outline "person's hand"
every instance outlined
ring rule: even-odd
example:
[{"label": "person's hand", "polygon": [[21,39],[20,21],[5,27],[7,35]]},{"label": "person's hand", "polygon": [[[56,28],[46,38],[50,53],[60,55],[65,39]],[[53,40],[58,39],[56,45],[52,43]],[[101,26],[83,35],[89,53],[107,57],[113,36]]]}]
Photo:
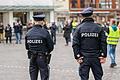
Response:
[{"label": "person's hand", "polygon": [[102,57],[99,57],[100,61],[100,63],[105,63],[106,62],[106,58]]},{"label": "person's hand", "polygon": [[83,57],[79,57],[81,58],[77,59],[77,62],[80,63],[78,64],[83,63]]}]

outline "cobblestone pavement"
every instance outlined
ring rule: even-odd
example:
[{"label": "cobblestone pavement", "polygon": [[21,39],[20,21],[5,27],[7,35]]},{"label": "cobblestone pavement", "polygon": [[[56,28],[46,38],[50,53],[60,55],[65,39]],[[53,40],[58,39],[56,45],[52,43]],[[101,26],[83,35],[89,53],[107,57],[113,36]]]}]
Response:
[{"label": "cobblestone pavement", "polygon": [[[9,44],[1,43],[0,46],[0,80],[30,80],[28,72],[29,59],[28,61],[26,51],[24,46],[24,42],[23,40],[23,44],[14,44],[14,41],[13,44]],[[78,73],[78,68],[79,66],[75,60],[73,56],[73,54],[72,50],[71,45],[67,46],[63,46],[66,44],[64,44],[65,42],[63,37],[59,36],[58,38],[57,36],[57,43],[53,52],[52,53],[52,58],[50,66],[51,68],[50,76],[50,80],[80,80]],[[120,43],[117,47],[117,51],[116,53],[117,55],[116,60],[118,65],[117,66],[117,67],[110,69],[112,68],[109,68],[110,63],[109,59],[109,55],[107,61],[104,65],[103,63],[104,75],[103,80],[119,80],[120,78],[120,53]],[[90,71],[90,80],[94,80],[93,76]],[[39,78],[38,80],[40,80]]]}]

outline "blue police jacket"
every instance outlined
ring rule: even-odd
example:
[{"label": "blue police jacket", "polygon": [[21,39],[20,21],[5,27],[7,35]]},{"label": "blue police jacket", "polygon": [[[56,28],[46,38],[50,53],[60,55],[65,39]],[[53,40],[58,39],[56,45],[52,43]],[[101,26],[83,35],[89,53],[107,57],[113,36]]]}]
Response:
[{"label": "blue police jacket", "polygon": [[74,53],[75,59],[77,59],[82,56],[85,57],[91,58],[92,57],[101,57],[99,56],[106,57],[107,55],[107,45],[105,33],[102,28],[95,23],[94,24],[94,20],[91,18],[85,18],[82,22],[78,27],[76,31],[75,32],[74,36],[73,37],[73,45],[72,45]]},{"label": "blue police jacket", "polygon": [[49,53],[53,50],[54,46],[53,42],[48,31],[45,29],[41,27],[43,26],[37,25],[36,25],[32,27],[27,33],[25,37],[25,46],[27,50],[39,52],[44,53]]}]

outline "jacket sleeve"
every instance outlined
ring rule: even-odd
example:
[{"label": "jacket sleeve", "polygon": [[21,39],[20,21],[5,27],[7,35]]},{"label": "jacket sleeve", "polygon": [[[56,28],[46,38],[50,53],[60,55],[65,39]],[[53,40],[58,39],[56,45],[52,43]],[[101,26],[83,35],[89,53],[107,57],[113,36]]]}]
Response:
[{"label": "jacket sleeve", "polygon": [[25,47],[28,51],[29,49],[29,47],[27,43],[27,37],[25,35]]},{"label": "jacket sleeve", "polygon": [[73,42],[72,46],[74,54],[75,59],[76,59],[80,58],[81,54],[79,53],[81,53],[80,48],[80,44],[81,46],[80,42],[80,38],[79,29],[77,29],[74,34],[73,38]]},{"label": "jacket sleeve", "polygon": [[46,37],[47,43],[48,53],[49,53],[54,49],[54,45],[51,37],[48,31],[47,30],[48,35],[47,33],[47,39]]},{"label": "jacket sleeve", "polygon": [[103,29],[101,29],[100,36],[100,46],[101,50],[99,51],[101,51],[101,55],[99,56],[106,57],[107,57],[107,40],[106,42],[107,36],[106,38],[105,33]]}]

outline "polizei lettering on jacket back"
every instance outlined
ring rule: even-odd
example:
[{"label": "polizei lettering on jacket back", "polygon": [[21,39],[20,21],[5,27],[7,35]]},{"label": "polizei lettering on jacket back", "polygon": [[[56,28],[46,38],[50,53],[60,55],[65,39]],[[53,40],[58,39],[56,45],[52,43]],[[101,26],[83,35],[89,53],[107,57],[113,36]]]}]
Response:
[{"label": "polizei lettering on jacket back", "polygon": [[84,32],[86,33],[81,33],[81,37],[98,37],[98,33],[88,33]]},{"label": "polizei lettering on jacket back", "polygon": [[44,42],[41,40],[27,40],[27,43],[36,43],[40,44]]}]

